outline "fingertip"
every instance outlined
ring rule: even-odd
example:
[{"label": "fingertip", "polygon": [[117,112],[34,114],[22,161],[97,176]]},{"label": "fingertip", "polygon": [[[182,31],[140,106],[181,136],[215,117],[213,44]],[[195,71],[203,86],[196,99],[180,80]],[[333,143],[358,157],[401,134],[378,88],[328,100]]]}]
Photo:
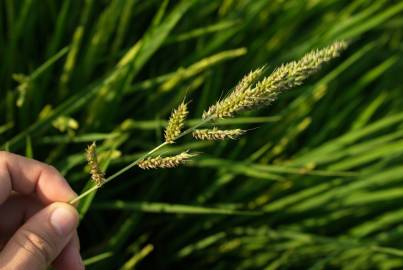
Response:
[{"label": "fingertip", "polygon": [[[68,204],[64,203],[53,203],[40,211],[26,221],[13,235],[9,240],[1,253],[2,260],[9,260],[10,269],[45,269],[55,259],[71,240],[74,235],[78,222],[78,214],[75,208]],[[19,268],[14,267],[18,265]]]},{"label": "fingertip", "polygon": [[78,225],[79,217],[77,210],[72,206],[66,203],[53,203],[51,207],[52,207],[52,211],[50,215],[50,222],[52,226],[59,235],[64,237],[68,236],[75,230]]}]

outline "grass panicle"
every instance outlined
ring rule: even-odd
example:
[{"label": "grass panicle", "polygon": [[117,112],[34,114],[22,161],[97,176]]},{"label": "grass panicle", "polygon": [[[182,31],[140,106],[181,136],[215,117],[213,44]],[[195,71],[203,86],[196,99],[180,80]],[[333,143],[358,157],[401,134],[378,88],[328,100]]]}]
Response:
[{"label": "grass panicle", "polygon": [[173,111],[171,115],[167,126],[165,130],[165,141],[170,144],[174,143],[175,139],[180,135],[183,127],[185,123],[184,123],[188,113],[187,103],[183,102],[178,106],[178,108]]},{"label": "grass panicle", "polygon": [[283,65],[273,71],[270,75],[253,85],[252,77],[256,74],[260,75],[263,69],[260,68],[246,76],[238,85],[227,97],[213,105],[202,115],[204,119],[212,119],[233,117],[237,113],[248,110],[252,110],[264,105],[267,105],[274,101],[281,92],[299,85],[307,78],[319,70],[323,64],[338,56],[347,47],[347,43],[343,41],[337,41],[331,45],[320,50],[314,50],[306,54],[303,58],[298,61],[293,61]]},{"label": "grass panicle", "polygon": [[96,185],[96,186],[101,187],[105,182],[105,176],[101,169],[99,165],[98,160],[96,149],[96,143],[94,142],[86,148],[86,158],[90,169],[91,179]]},{"label": "grass panicle", "polygon": [[189,160],[191,158],[197,155],[195,154],[191,154],[187,151],[174,156],[166,157],[157,156],[155,157],[150,157],[139,162],[138,165],[141,169],[149,169],[168,168],[173,168],[178,166]]},{"label": "grass panicle", "polygon": [[184,101],[172,112],[165,131],[165,142],[154,148],[113,175],[105,179],[104,175],[100,169],[97,161],[95,149],[95,142],[87,148],[87,157],[91,170],[91,178],[96,184],[95,189],[87,190],[74,200],[77,201],[86,196],[105,183],[110,181],[135,166],[145,169],[170,168],[176,167],[196,155],[184,152],[175,156],[165,157],[159,156],[153,157],[152,155],[159,150],[169,144],[174,143],[176,139],[183,136],[191,133],[195,139],[202,140],[215,140],[236,139],[246,132],[240,129],[224,130],[220,130],[215,127],[211,129],[196,129],[218,118],[225,118],[234,116],[236,113],[270,103],[273,100],[284,90],[299,85],[309,76],[319,70],[322,64],[338,56],[342,50],[347,47],[347,43],[342,41],[333,44],[323,49],[312,51],[305,55],[301,60],[288,63],[275,70],[270,76],[266,77],[259,81],[263,74],[265,67],[258,68],[245,76],[235,87],[232,93],[222,100],[218,102],[203,113],[202,118],[198,123],[183,131],[182,130],[185,124],[185,120],[188,114],[188,106]]},{"label": "grass panicle", "polygon": [[193,131],[192,135],[195,139],[200,140],[219,140],[232,139],[236,139],[238,138],[245,133],[245,131],[241,129],[221,130],[215,127],[212,129],[198,129],[194,131]]}]

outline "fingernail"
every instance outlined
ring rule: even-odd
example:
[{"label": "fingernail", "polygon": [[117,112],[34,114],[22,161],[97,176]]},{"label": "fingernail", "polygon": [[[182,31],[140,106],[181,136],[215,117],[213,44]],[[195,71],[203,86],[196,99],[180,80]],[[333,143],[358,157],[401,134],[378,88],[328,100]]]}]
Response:
[{"label": "fingernail", "polygon": [[51,224],[60,236],[67,236],[76,228],[77,224],[77,215],[71,210],[63,207],[59,207],[55,209],[54,209],[50,217],[50,222]]}]

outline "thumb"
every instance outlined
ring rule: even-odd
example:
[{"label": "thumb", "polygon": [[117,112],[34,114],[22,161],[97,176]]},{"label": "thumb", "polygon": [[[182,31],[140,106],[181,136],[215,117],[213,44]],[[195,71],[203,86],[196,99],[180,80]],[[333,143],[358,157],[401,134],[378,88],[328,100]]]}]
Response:
[{"label": "thumb", "polygon": [[41,270],[46,269],[53,260],[54,260],[67,244],[71,238],[78,224],[78,215],[76,211],[71,205],[64,203],[53,203],[40,211],[28,220],[13,236],[9,241],[3,250],[0,255],[0,268],[20,270],[24,269]]}]

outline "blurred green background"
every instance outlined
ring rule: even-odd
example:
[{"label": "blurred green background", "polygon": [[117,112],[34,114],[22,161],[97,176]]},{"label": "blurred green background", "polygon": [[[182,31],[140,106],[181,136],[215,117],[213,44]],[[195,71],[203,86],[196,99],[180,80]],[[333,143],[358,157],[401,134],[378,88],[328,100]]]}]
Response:
[{"label": "blurred green background", "polygon": [[269,108],[217,123],[222,126],[253,129],[239,140],[216,143],[195,141],[185,138],[164,150],[165,155],[191,149],[203,155],[183,167],[169,170],[144,171],[134,169],[105,186],[96,195],[83,200],[79,208],[83,219],[79,229],[83,254],[89,269],[403,269],[403,91],[403,1],[383,0],[185,0],[181,1],[101,0],[72,1],[34,0],[1,0],[0,5],[0,144],[4,149],[47,162],[59,169],[78,193],[85,188],[89,179],[84,153],[86,144],[96,140],[103,169],[110,175],[162,141],[161,133],[171,110],[186,97],[191,101],[190,124],[249,71],[265,64],[272,70],[281,63],[299,58],[311,49],[322,47],[344,38],[351,43],[349,49],[302,86],[284,94]]}]

